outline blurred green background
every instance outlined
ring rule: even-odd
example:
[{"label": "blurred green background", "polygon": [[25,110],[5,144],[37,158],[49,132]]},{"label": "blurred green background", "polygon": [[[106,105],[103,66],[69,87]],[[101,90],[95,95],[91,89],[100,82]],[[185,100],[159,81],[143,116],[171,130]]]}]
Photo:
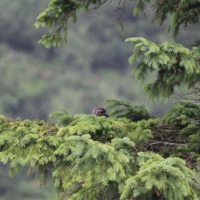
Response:
[{"label": "blurred green background", "polygon": [[[124,12],[118,11],[114,11],[119,1],[106,4],[100,8],[88,14],[80,11],[77,22],[74,24],[70,23],[69,28],[68,43],[60,48],[46,49],[37,42],[48,30],[40,29],[36,29],[34,25],[37,15],[47,7],[49,0],[22,0],[14,1],[0,0],[0,96],[0,114],[13,118],[30,119],[42,119],[49,121],[48,114],[64,108],[71,114],[79,113],[90,114],[95,106],[105,106],[105,100],[112,98],[120,100],[127,100],[134,104],[145,104],[152,116],[161,116],[165,114],[166,110],[174,104],[175,100],[171,100],[167,103],[159,103],[150,107],[146,94],[143,91],[143,86],[135,81],[131,73],[134,67],[129,65],[128,58],[132,53],[132,46],[124,42],[125,39],[131,37],[144,37],[157,43],[161,43],[167,40],[172,40],[169,34],[165,33],[167,23],[161,27],[157,27],[156,24],[151,24],[151,17],[152,13],[148,13],[144,16],[133,17],[133,11],[134,1],[127,1]],[[39,182],[34,176],[34,172],[28,176],[25,168],[13,178],[8,178],[9,171],[8,166],[0,164],[0,200],[31,200],[56,199],[56,195],[53,189],[51,177],[44,187],[40,188]],[[177,41],[189,48],[198,35],[197,26],[182,30],[182,31]],[[124,34],[121,34],[121,28],[118,22],[119,17],[124,27]],[[153,79],[153,75],[149,79]]]}]

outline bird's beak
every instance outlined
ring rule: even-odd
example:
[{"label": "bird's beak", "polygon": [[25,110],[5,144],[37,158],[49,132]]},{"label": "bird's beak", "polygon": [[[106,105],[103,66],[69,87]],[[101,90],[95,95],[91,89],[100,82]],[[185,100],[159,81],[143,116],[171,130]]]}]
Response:
[{"label": "bird's beak", "polygon": [[105,117],[109,117],[109,116],[106,112],[104,115]]}]

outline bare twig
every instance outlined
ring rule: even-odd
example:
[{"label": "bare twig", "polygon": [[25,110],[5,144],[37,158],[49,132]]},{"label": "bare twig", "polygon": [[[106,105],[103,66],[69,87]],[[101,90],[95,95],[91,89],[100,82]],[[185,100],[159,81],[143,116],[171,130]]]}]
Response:
[{"label": "bare twig", "polygon": [[[104,2],[99,3],[95,6],[88,10],[88,13],[90,13],[95,10],[99,8],[104,5],[107,1],[107,0],[102,1]],[[84,1],[87,2],[89,1]]]},{"label": "bare twig", "polygon": [[177,99],[182,99],[187,100],[199,102],[200,100],[200,98],[197,96],[200,96],[200,88],[196,87],[191,88],[192,91],[184,94],[179,94],[175,93],[176,96],[171,97]]},{"label": "bare twig", "polygon": [[153,145],[162,144],[168,146],[185,146],[186,144],[177,143],[167,142],[155,140],[150,139],[149,142],[151,143],[148,145]]}]

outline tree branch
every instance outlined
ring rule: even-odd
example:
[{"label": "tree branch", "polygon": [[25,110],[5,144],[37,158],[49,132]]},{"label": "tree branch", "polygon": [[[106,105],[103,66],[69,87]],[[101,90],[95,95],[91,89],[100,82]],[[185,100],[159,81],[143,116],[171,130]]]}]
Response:
[{"label": "tree branch", "polygon": [[185,146],[186,144],[177,143],[167,142],[155,140],[149,139],[150,144],[148,145],[153,145],[162,144],[168,146]]}]

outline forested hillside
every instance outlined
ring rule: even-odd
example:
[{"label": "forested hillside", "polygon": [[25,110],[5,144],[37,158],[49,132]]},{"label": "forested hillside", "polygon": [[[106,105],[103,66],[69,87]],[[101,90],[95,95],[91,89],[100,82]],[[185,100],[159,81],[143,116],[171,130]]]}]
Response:
[{"label": "forested hillside", "polygon": [[[48,5],[48,1],[24,1],[20,0],[11,4],[3,0],[0,7],[1,11],[1,15],[3,19],[0,24],[1,31],[0,36],[1,45],[0,47],[1,55],[0,66],[2,78],[2,88],[1,92],[6,91],[1,95],[0,102],[1,113],[13,117],[29,118],[33,119],[38,118],[48,120],[48,113],[53,111],[58,110],[62,107],[66,108],[72,113],[90,113],[94,106],[99,105],[104,105],[106,98],[127,99],[135,103],[139,102],[148,104],[140,85],[136,83],[130,73],[131,69],[128,63],[128,58],[131,54],[132,48],[123,41],[128,37],[133,36],[138,36],[147,37],[158,42],[164,41],[169,35],[163,33],[164,27],[148,26],[150,20],[145,16],[134,18],[132,12],[131,8],[127,5],[125,12],[114,12],[116,4],[112,3],[102,7],[94,12],[88,14],[80,12],[77,22],[72,27],[69,31],[68,38],[68,45],[60,48],[54,48],[46,49],[37,42],[45,32],[42,28],[36,29],[34,25],[37,15]],[[158,105],[153,108],[149,108],[154,113],[163,114],[165,109]],[[125,28],[122,30],[118,22],[118,17]],[[127,87],[132,81],[135,87]],[[111,81],[110,75],[113,77]],[[34,109],[36,105],[38,109]]]},{"label": "forested hillside", "polygon": [[[157,43],[161,43],[167,40],[174,41],[171,37],[170,33],[164,33],[166,25],[159,27],[155,24],[151,24],[152,11],[136,17],[133,16],[133,7],[134,1],[127,2],[124,10],[115,10],[118,2],[109,2],[101,7],[88,13],[78,12],[77,23],[70,22],[70,28],[68,33],[67,44],[60,47],[46,49],[38,42],[42,36],[48,31],[42,28],[36,29],[34,24],[39,13],[47,7],[49,0],[45,0],[41,1],[37,0],[20,0],[9,2],[5,0],[1,0],[0,5],[1,20],[0,27],[0,114],[13,118],[30,119],[42,119],[50,122],[49,113],[65,108],[71,114],[79,113],[90,114],[95,106],[104,106],[106,99],[112,99],[127,100],[134,104],[145,104],[152,115],[157,116],[163,116],[166,110],[176,102],[176,99],[171,99],[167,104],[159,103],[155,105],[150,105],[146,95],[142,89],[144,87],[137,82],[131,74],[133,67],[129,65],[128,59],[132,52],[132,48],[129,44],[125,43],[125,39],[129,37],[144,37]],[[51,183],[41,191],[38,183],[33,177],[27,178],[26,170],[22,171],[13,179],[8,178],[8,167],[1,164],[0,171],[0,200],[51,199],[49,195],[54,195]],[[198,30],[196,26],[191,26],[189,31],[185,29],[181,29],[177,40],[189,48],[199,34]],[[150,80],[155,76],[153,75],[147,79]],[[51,197],[55,200],[55,195]]]}]

